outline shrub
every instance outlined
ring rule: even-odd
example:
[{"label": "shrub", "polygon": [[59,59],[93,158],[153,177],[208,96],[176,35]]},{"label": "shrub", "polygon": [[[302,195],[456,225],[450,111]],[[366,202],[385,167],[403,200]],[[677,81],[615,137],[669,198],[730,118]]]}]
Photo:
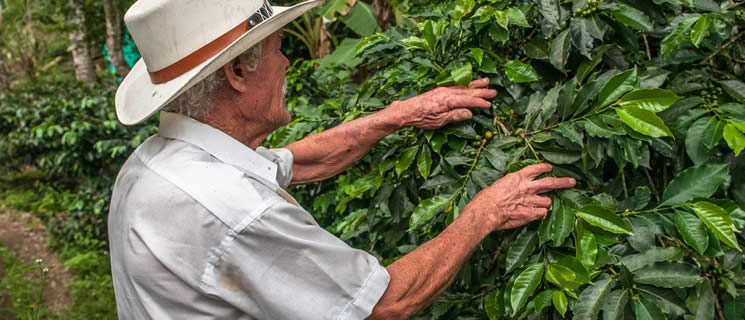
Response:
[{"label": "shrub", "polygon": [[41,198],[40,202],[28,202],[26,206],[34,203],[35,208],[19,208],[41,213],[56,241],[72,241],[82,238],[106,239],[106,217],[111,190],[118,170],[132,150],[155,131],[155,119],[136,127],[125,127],[117,122],[113,104],[113,96],[118,83],[112,78],[105,78],[101,84],[90,85],[66,80],[41,80],[26,87],[16,88],[0,94],[0,134],[4,137],[0,142],[0,170],[6,172],[43,172],[33,185],[24,187]]},{"label": "shrub", "polygon": [[[476,112],[473,120],[432,131],[407,128],[387,137],[357,165],[332,181],[295,188],[294,195],[330,230],[352,245],[371,252],[388,264],[443,231],[477,192],[502,176],[535,162],[553,163],[555,176],[573,176],[579,183],[574,190],[552,193],[553,207],[546,219],[515,230],[496,232],[484,241],[449,289],[426,313],[426,318],[548,318],[562,317],[618,319],[634,316],[641,319],[696,317],[738,319],[745,305],[742,245],[745,222],[745,161],[741,153],[745,145],[745,45],[743,9],[729,1],[643,1],[461,0],[419,4],[412,1],[404,24],[363,39],[357,47],[358,64],[348,71],[343,65],[296,69],[288,76],[295,95],[288,102],[296,120],[270,137],[268,145],[276,147],[378,109],[395,100],[404,99],[441,85],[467,84],[473,78],[488,76],[500,93],[490,110]],[[371,75],[360,83],[354,83],[354,74]]]}]

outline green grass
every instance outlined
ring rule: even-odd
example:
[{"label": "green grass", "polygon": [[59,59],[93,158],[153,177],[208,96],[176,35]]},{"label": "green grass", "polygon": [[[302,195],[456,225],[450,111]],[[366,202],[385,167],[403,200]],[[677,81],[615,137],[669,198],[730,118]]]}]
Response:
[{"label": "green grass", "polygon": [[[0,310],[0,319],[11,312],[18,319],[69,319],[74,320],[105,319],[117,319],[116,308],[110,269],[110,261],[108,253],[108,244],[104,241],[89,238],[81,233],[74,235],[74,241],[61,241],[57,239],[49,239],[51,243],[63,244],[54,246],[63,264],[73,274],[73,279],[69,286],[73,304],[60,315],[51,314],[38,298],[39,290],[43,277],[39,276],[40,268],[36,265],[25,265],[7,249],[0,247],[0,255],[6,274],[0,289],[0,297],[10,296],[13,300],[13,307],[8,310]],[[74,198],[75,190],[68,190],[52,182],[42,173],[33,170],[16,173],[12,173],[0,177],[0,210],[10,209],[29,212],[46,222],[54,220],[49,218],[64,210]]]},{"label": "green grass", "polygon": [[0,263],[4,272],[3,278],[0,281],[0,305],[5,307],[0,309],[0,318],[5,318],[10,315],[19,320],[42,319],[58,319],[60,316],[52,312],[42,303],[42,296],[47,277],[47,273],[43,270],[47,267],[42,264],[38,263],[27,264],[22,262],[13,252],[0,244]]}]

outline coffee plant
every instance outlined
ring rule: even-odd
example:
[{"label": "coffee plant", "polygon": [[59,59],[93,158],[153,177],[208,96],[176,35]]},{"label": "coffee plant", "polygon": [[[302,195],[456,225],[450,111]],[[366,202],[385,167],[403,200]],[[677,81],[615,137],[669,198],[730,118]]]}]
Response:
[{"label": "coffee plant", "polygon": [[315,68],[316,61],[297,61],[288,75],[290,90],[288,103],[295,120],[269,137],[268,146],[282,146],[304,136],[381,109],[392,101],[406,99],[439,86],[465,85],[474,78],[489,77],[500,93],[489,110],[474,111],[474,119],[432,131],[405,128],[387,137],[357,165],[331,181],[295,188],[294,195],[330,230],[355,247],[371,252],[388,264],[440,233],[480,190],[506,174],[533,163],[546,162],[554,165],[553,175],[575,177],[577,188],[550,194],[554,204],[545,219],[517,229],[496,232],[483,242],[449,289],[421,318],[436,319],[601,319],[741,319],[745,313],[745,273],[743,265],[745,214],[745,91],[745,4],[729,0],[498,0],[412,1],[395,2],[404,15],[400,25],[361,39],[353,56]]},{"label": "coffee plant", "polygon": [[118,83],[110,77],[100,84],[89,85],[64,79],[40,80],[36,83],[0,93],[0,172],[4,175],[26,170],[36,170],[42,174],[35,188],[50,201],[42,201],[42,207],[38,211],[48,212],[43,217],[57,244],[68,242],[82,243],[84,239],[106,240],[106,216],[108,212],[108,203],[117,172],[134,148],[155,132],[156,118],[136,127],[125,127],[117,122],[113,105],[113,96]]}]

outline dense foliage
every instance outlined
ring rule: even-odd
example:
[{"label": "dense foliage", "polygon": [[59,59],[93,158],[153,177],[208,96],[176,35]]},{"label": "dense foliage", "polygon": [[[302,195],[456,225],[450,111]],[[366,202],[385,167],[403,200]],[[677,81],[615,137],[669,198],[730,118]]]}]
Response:
[{"label": "dense foliage", "polygon": [[413,1],[397,4],[408,15],[394,28],[367,36],[333,62],[296,62],[288,77],[291,91],[288,102],[296,120],[270,137],[267,144],[278,147],[333,125],[373,112],[395,100],[405,99],[440,85],[466,84],[472,79],[486,75],[500,92],[491,110],[476,112],[474,120],[433,131],[406,128],[384,139],[361,163],[332,181],[296,188],[293,193],[320,222],[353,246],[372,252],[388,264],[440,233],[478,191],[505,174],[535,162],[553,163],[555,176],[570,176],[579,180],[576,189],[552,194],[553,207],[546,219],[518,229],[494,233],[480,246],[448,292],[422,317],[437,319],[474,318],[675,319],[739,319],[745,308],[745,275],[742,250],[745,222],[745,160],[741,153],[745,143],[745,17],[741,2],[704,0],[605,1],[593,0],[461,0],[420,3]]},{"label": "dense foliage", "polygon": [[[7,172],[17,171],[29,166],[46,174],[39,181],[38,189],[52,199],[47,202],[51,210],[44,218],[57,241],[79,241],[83,239],[106,239],[106,215],[108,211],[108,201],[118,169],[134,148],[155,132],[154,120],[137,127],[125,127],[117,122],[112,102],[116,84],[112,78],[105,83],[91,86],[72,81],[46,81],[0,94],[0,134],[3,138],[0,142],[0,170]],[[74,190],[63,197],[55,197],[59,190]]]},{"label": "dense foliage", "polygon": [[[390,1],[396,26],[382,32],[368,3],[334,0],[290,26],[289,57],[320,55],[325,45],[318,32],[327,32],[336,51],[320,60],[297,60],[288,73],[290,89],[287,101],[295,120],[268,138],[268,146],[282,146],[308,135],[378,110],[395,100],[405,99],[441,85],[463,84],[485,75],[500,92],[490,110],[477,111],[474,120],[433,131],[406,128],[388,137],[356,166],[330,181],[296,188],[293,193],[321,224],[355,247],[374,253],[386,265],[440,233],[478,191],[505,174],[535,162],[552,162],[555,176],[572,176],[579,181],[576,189],[553,194],[553,207],[547,218],[522,228],[494,233],[482,244],[451,287],[421,318],[446,319],[551,318],[738,319],[745,310],[745,275],[742,251],[745,222],[745,155],[745,17],[742,4],[729,0],[570,0],[490,0]],[[30,68],[28,85],[0,93],[0,173],[30,170],[35,175],[29,185],[0,188],[3,203],[39,214],[49,224],[69,269],[86,276],[75,283],[76,305],[90,318],[113,317],[105,229],[108,200],[116,172],[133,148],[154,132],[155,119],[134,128],[116,123],[112,100],[116,82],[108,77],[94,86],[72,83],[70,75],[58,74],[47,59],[61,57],[65,42],[54,36],[54,43],[40,44],[34,54],[43,70]],[[10,45],[0,48],[5,56],[21,57],[32,50]],[[102,31],[92,28],[97,42],[102,43]]]}]

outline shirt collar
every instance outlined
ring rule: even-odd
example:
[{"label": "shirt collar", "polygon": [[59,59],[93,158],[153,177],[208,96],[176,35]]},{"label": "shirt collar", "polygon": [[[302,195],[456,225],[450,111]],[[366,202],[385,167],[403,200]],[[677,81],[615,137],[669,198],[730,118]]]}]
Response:
[{"label": "shirt collar", "polygon": [[209,153],[220,161],[237,167],[243,170],[254,174],[277,185],[277,164],[263,157],[255,151],[220,130],[180,114],[161,111],[160,118],[159,135],[163,137],[183,141],[192,144]]}]

